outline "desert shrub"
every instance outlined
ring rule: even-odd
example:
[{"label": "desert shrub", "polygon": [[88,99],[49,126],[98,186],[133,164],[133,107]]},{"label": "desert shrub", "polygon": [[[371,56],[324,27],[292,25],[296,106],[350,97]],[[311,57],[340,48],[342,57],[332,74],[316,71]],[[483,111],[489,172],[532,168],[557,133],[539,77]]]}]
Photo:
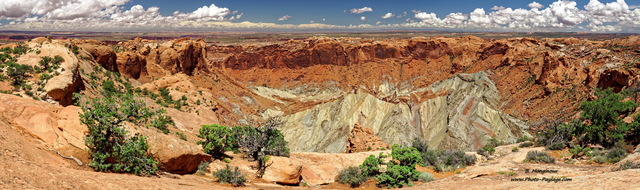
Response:
[{"label": "desert shrub", "polygon": [[201,161],[197,168],[197,170],[196,174],[201,175],[203,175],[208,172],[208,167],[210,163],[211,162],[205,161]]},{"label": "desert shrub", "polygon": [[623,159],[626,156],[627,152],[628,151],[620,147],[615,147],[613,148],[607,152],[606,157],[608,162],[611,163],[616,163]]},{"label": "desert shrub", "polygon": [[420,172],[419,177],[418,175],[418,180],[423,182],[427,182],[435,180],[434,179],[432,174],[424,172]]},{"label": "desert shrub", "polygon": [[457,169],[468,165],[472,165],[475,164],[475,157],[470,155],[466,155],[463,151],[458,151],[446,150],[444,151],[440,151],[436,154],[438,158],[435,164],[435,168],[434,169],[438,172],[449,171],[453,171]]},{"label": "desert shrub", "polygon": [[495,151],[495,147],[493,147],[489,145],[486,145],[476,151],[478,154],[486,157],[489,157],[494,154]]},{"label": "desert shrub", "polygon": [[8,77],[9,77],[13,80],[12,85],[17,86],[19,86],[25,83],[25,78],[29,77],[29,73],[34,69],[30,66],[15,63],[11,61],[6,63],[7,64],[7,68],[6,72]]},{"label": "desert shrub", "polygon": [[512,150],[512,152],[518,152],[519,150],[519,148],[517,147],[513,147]]},{"label": "desert shrub", "polygon": [[398,187],[409,186],[413,186],[412,181],[419,179],[420,172],[417,171],[414,167],[408,166],[399,165],[391,163],[387,166],[387,171],[381,174],[376,177],[377,182],[377,186],[382,187],[394,188]]},{"label": "desert shrub", "polygon": [[521,148],[530,147],[534,145],[534,143],[532,142],[524,142],[520,144],[519,147]]},{"label": "desert shrub", "polygon": [[122,122],[127,121],[129,115],[124,113],[122,108],[129,106],[135,106],[140,104],[130,104],[136,102],[132,96],[119,96],[115,97],[105,97],[98,99],[93,99],[80,104],[83,112],[80,116],[80,121],[88,126],[89,132],[85,139],[85,143],[89,149],[90,153],[91,161],[88,165],[99,171],[107,171],[133,173],[137,175],[145,175],[154,174],[157,169],[157,164],[152,157],[147,154],[148,147],[145,137],[136,134],[132,137],[128,137],[127,131],[123,126]]},{"label": "desert shrub", "polygon": [[555,163],[555,158],[551,157],[548,153],[544,152],[536,151],[529,151],[527,154],[526,159],[524,160],[525,162],[542,163]]},{"label": "desert shrub", "polygon": [[581,125],[580,121],[575,120],[568,123],[563,123],[549,126],[543,130],[537,133],[537,139],[536,143],[543,146],[549,150],[560,150],[565,148],[572,139],[572,136],[578,125]]},{"label": "desert shrub", "polygon": [[591,149],[587,147],[583,147],[579,145],[576,145],[569,149],[569,151],[572,155],[572,159],[580,158],[580,157],[588,155],[586,154],[591,151]]},{"label": "desert shrub", "polygon": [[228,164],[227,164],[225,168],[218,170],[212,174],[217,178],[218,178],[219,182],[224,183],[229,183],[236,187],[242,186],[246,185],[244,183],[246,182],[245,175],[240,172],[238,167],[237,166],[232,169]]},{"label": "desert shrub", "polygon": [[632,162],[627,160],[627,161],[619,165],[619,167],[613,168],[612,167],[612,171],[618,171],[630,169],[640,169],[640,164]]},{"label": "desert shrub", "polygon": [[416,148],[419,152],[427,152],[429,149],[427,143],[422,140],[423,139],[418,138],[414,138],[414,141],[412,143],[412,147]]},{"label": "desert shrub", "polygon": [[422,166],[430,166],[434,168],[437,172],[444,171],[452,171],[459,168],[475,164],[476,157],[470,155],[466,155],[465,152],[461,151],[446,150],[442,151],[435,150],[431,150],[425,147],[421,153],[422,161],[420,164]]},{"label": "desert shrub", "polygon": [[186,135],[183,133],[179,132],[175,132],[176,135],[182,140],[187,141]]},{"label": "desert shrub", "polygon": [[346,168],[340,171],[338,176],[337,177],[337,181],[344,184],[349,184],[351,188],[359,187],[362,184],[368,179],[367,175],[363,174],[363,173],[359,167],[355,167],[354,166]]},{"label": "desert shrub", "polygon": [[420,153],[416,148],[407,146],[409,147],[394,147],[392,150],[392,158],[398,161],[399,165],[415,167],[415,165],[422,162],[422,158]]},{"label": "desert shrub", "polygon": [[528,141],[532,140],[531,139],[531,138],[527,136],[521,136],[523,137],[519,137],[516,141],[518,143]]},{"label": "desert shrub", "polygon": [[490,157],[489,156],[494,154],[495,150],[495,146],[496,147],[501,145],[505,143],[495,138],[492,138],[488,140],[487,144],[486,144],[481,148],[476,151],[477,153],[486,157]]},{"label": "desert shrub", "polygon": [[160,130],[165,134],[168,134],[169,132],[168,127],[171,126],[175,125],[175,124],[171,117],[163,115],[159,115],[151,124],[151,126]]},{"label": "desert shrub", "polygon": [[204,152],[218,158],[224,156],[224,152],[227,151],[233,150],[235,143],[236,145],[235,139],[232,138],[233,136],[230,129],[224,126],[213,124],[211,125],[203,125],[199,130],[198,137],[203,138],[203,141],[197,141],[198,144],[202,145]]},{"label": "desert shrub", "polygon": [[550,150],[561,150],[567,147],[567,146],[566,142],[556,142],[558,143],[554,143],[544,147],[547,149]]},{"label": "desert shrub", "polygon": [[598,156],[593,157],[592,160],[597,163],[602,164],[607,162],[608,161],[607,157],[602,155],[598,155]]},{"label": "desert shrub", "polygon": [[362,172],[363,175],[369,177],[373,177],[379,175],[381,166],[382,165],[384,164],[384,159],[386,156],[381,153],[378,157],[371,155],[365,159],[361,165],[359,167]]}]

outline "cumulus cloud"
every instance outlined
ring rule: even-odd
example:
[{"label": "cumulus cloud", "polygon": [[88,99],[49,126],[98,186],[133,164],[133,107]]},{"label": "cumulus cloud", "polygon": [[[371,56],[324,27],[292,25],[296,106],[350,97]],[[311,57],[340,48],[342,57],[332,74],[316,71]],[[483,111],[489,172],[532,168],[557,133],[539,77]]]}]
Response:
[{"label": "cumulus cloud", "polygon": [[386,13],[385,15],[381,16],[381,18],[386,19],[391,18],[395,16],[393,13]]},{"label": "cumulus cloud", "polygon": [[535,2],[533,2],[529,4],[528,5],[529,8],[534,9],[541,9],[545,7],[543,5],[539,3],[534,1]]},{"label": "cumulus cloud", "polygon": [[95,17],[103,17],[112,14],[117,11],[121,6],[130,1],[131,0],[2,0],[0,3],[0,19],[20,19],[28,17],[32,15],[38,15],[55,20],[68,20],[80,18]]},{"label": "cumulus cloud", "polygon": [[374,10],[370,7],[365,7],[361,8],[354,8],[350,10],[350,13],[353,14],[361,14],[367,12],[371,12]]},{"label": "cumulus cloud", "polygon": [[534,1],[528,5],[530,9],[514,9],[506,7],[494,6],[490,11],[486,11],[482,8],[478,8],[467,14],[459,13],[451,13],[447,15],[443,19],[439,18],[433,13],[414,11],[414,17],[421,22],[415,23],[407,23],[406,26],[421,27],[448,28],[462,28],[466,29],[471,28],[489,30],[540,31],[564,31],[571,30],[575,31],[588,30],[596,32],[613,31],[622,31],[625,27],[634,28],[640,28],[640,9],[631,10],[624,0],[618,0],[614,2],[604,3],[597,0],[590,0],[588,4],[581,8],[577,6],[575,1],[560,0],[550,4],[546,8],[541,4]]},{"label": "cumulus cloud", "polygon": [[[7,20],[8,24],[1,25],[0,29],[11,30],[87,30],[102,29],[108,31],[141,28],[148,30],[152,30],[192,28],[196,29],[205,28],[240,28],[244,29],[259,28],[268,28],[289,29],[304,28],[347,29],[351,28],[396,29],[428,28],[485,31],[579,31],[610,32],[614,31],[633,32],[640,30],[640,9],[634,6],[630,6],[623,0],[607,0],[610,2],[600,2],[603,0],[590,0],[585,6],[579,6],[575,1],[567,0],[559,0],[545,6],[534,1],[528,4],[528,8],[512,8],[501,6],[495,6],[490,9],[477,8],[470,12],[455,12],[438,16],[434,13],[412,10],[413,14],[405,12],[401,14],[386,13],[380,17],[383,19],[407,17],[404,23],[390,24],[378,22],[374,25],[368,24],[341,26],[322,24],[305,24],[295,25],[270,23],[228,22],[242,18],[243,14],[225,7],[219,7],[214,4],[203,6],[191,12],[181,12],[177,11],[172,15],[162,15],[159,7],[145,7],[137,4],[126,10],[125,5],[133,0],[0,0],[0,19]],[[351,14],[360,14],[374,11],[371,7],[349,9]],[[286,15],[277,19],[283,21],[293,17]],[[368,17],[360,16],[361,21],[367,21]]]},{"label": "cumulus cloud", "polygon": [[225,7],[218,7],[214,4],[209,5],[211,6],[204,6],[198,9],[191,13],[187,13],[186,16],[189,19],[194,19],[200,21],[222,21],[226,19],[224,18],[232,12],[227,8]]},{"label": "cumulus cloud", "polygon": [[227,21],[239,19],[244,15],[235,11],[230,11],[230,9],[225,7],[219,7],[214,4],[201,7],[191,12],[184,13],[177,11],[171,16],[165,16],[161,15],[159,7],[152,7],[146,8],[141,5],[135,5],[128,9],[124,9],[124,5],[132,0],[2,0],[0,3],[0,19],[10,20],[11,25],[19,25],[23,28],[31,29],[64,30],[104,28],[135,27],[163,27],[170,28],[183,26],[190,21],[204,22],[213,21]]},{"label": "cumulus cloud", "polygon": [[291,18],[292,18],[292,16],[286,15],[283,16],[278,18],[277,20],[280,21],[285,21]]},{"label": "cumulus cloud", "polygon": [[507,8],[503,6],[502,6],[494,6],[490,9],[493,10],[503,10]]}]

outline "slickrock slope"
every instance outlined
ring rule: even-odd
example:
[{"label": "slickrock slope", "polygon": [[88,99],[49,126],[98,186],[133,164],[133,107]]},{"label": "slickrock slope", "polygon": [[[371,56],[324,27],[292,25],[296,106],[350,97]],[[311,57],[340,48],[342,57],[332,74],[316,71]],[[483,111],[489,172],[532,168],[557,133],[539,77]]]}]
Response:
[{"label": "slickrock slope", "polygon": [[336,100],[315,106],[309,109],[283,117],[285,122],[282,130],[293,152],[345,152],[348,145],[347,138],[355,123],[372,128],[375,135],[379,137],[385,142],[392,144],[410,144],[414,138],[426,139],[430,147],[441,149],[475,150],[481,147],[488,139],[493,137],[507,141],[515,141],[516,137],[528,136],[527,127],[524,123],[497,110],[498,99],[497,90],[492,82],[483,71],[472,74],[460,74],[446,80],[434,84],[428,88],[418,89],[413,93],[436,93],[436,97],[416,105],[411,102],[386,102],[366,93],[349,94]]}]

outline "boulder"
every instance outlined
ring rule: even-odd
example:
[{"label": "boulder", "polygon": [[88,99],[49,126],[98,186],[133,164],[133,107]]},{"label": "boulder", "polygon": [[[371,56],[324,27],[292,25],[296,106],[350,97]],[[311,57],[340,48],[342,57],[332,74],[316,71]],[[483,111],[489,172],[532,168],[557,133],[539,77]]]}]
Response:
[{"label": "boulder", "polygon": [[280,157],[270,156],[268,163],[271,164],[266,170],[262,178],[263,180],[275,182],[281,184],[294,185],[299,184],[300,180],[300,176],[302,167],[299,162],[289,158],[284,157]]},{"label": "boulder", "polygon": [[156,129],[151,128],[151,129],[140,127],[133,127],[127,126],[132,133],[139,133],[146,137],[149,145],[149,151],[156,159],[159,163],[159,168],[164,171],[177,174],[188,174],[195,173],[199,164],[204,161],[210,161],[211,156],[203,152],[202,146],[179,139],[176,135],[162,134]]}]

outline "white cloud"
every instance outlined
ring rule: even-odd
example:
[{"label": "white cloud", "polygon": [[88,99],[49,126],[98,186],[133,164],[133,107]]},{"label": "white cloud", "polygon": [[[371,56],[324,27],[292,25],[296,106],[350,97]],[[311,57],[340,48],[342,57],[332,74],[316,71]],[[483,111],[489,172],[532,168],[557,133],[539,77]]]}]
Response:
[{"label": "white cloud", "polygon": [[222,21],[226,19],[224,18],[232,12],[227,8],[225,7],[218,7],[214,4],[209,5],[211,6],[204,6],[198,9],[191,13],[186,14],[187,19],[194,19],[200,21]]},{"label": "white cloud", "polygon": [[69,20],[81,18],[105,17],[117,11],[121,6],[130,1],[131,0],[2,0],[0,3],[0,19],[22,19],[34,15],[39,15],[54,20]]},{"label": "white cloud", "polygon": [[503,6],[502,6],[494,6],[490,9],[493,10],[503,10],[507,8]]},{"label": "white cloud", "polygon": [[381,16],[381,18],[386,19],[391,18],[395,16],[393,13],[386,13],[385,15]]},{"label": "white cloud", "polygon": [[367,12],[371,12],[374,10],[370,7],[365,7],[361,8],[358,9],[356,8],[351,9],[350,12],[352,14],[361,14]]},{"label": "white cloud", "polygon": [[286,15],[283,16],[278,18],[277,20],[280,21],[285,21],[291,18],[292,18],[292,16]]},{"label": "white cloud", "polygon": [[[135,5],[128,9],[123,8],[133,0],[0,0],[0,19],[6,19],[9,24],[1,25],[0,29],[13,30],[90,30],[120,31],[122,29],[160,30],[167,29],[234,28],[247,29],[257,28],[261,29],[270,28],[287,29],[328,28],[332,29],[367,28],[376,29],[385,28],[396,29],[429,28],[437,29],[448,28],[463,30],[490,31],[583,31],[606,32],[640,32],[640,10],[626,4],[625,0],[608,0],[604,3],[599,0],[590,0],[586,5],[578,7],[576,1],[560,0],[545,6],[534,1],[528,4],[529,9],[495,6],[490,10],[478,8],[466,13],[457,12],[446,14],[442,19],[434,13],[412,10],[413,16],[407,15],[407,11],[401,14],[386,13],[380,17],[384,19],[405,17],[405,23],[396,24],[376,23],[376,25],[366,24],[341,26],[322,24],[302,24],[298,25],[267,23],[235,22],[228,22],[240,19],[243,14],[225,7],[219,7],[214,4],[203,6],[191,12],[181,12],[177,11],[172,15],[161,15],[159,7],[150,7],[146,8],[140,5]],[[360,14],[374,11],[369,7],[350,9],[351,14]],[[283,21],[293,17],[286,15],[277,19]],[[361,15],[360,20],[367,21],[367,17]]]},{"label": "white cloud", "polygon": [[529,8],[534,9],[541,9],[545,7],[543,5],[539,3],[534,1],[535,2],[533,2],[529,4],[528,5]]}]

